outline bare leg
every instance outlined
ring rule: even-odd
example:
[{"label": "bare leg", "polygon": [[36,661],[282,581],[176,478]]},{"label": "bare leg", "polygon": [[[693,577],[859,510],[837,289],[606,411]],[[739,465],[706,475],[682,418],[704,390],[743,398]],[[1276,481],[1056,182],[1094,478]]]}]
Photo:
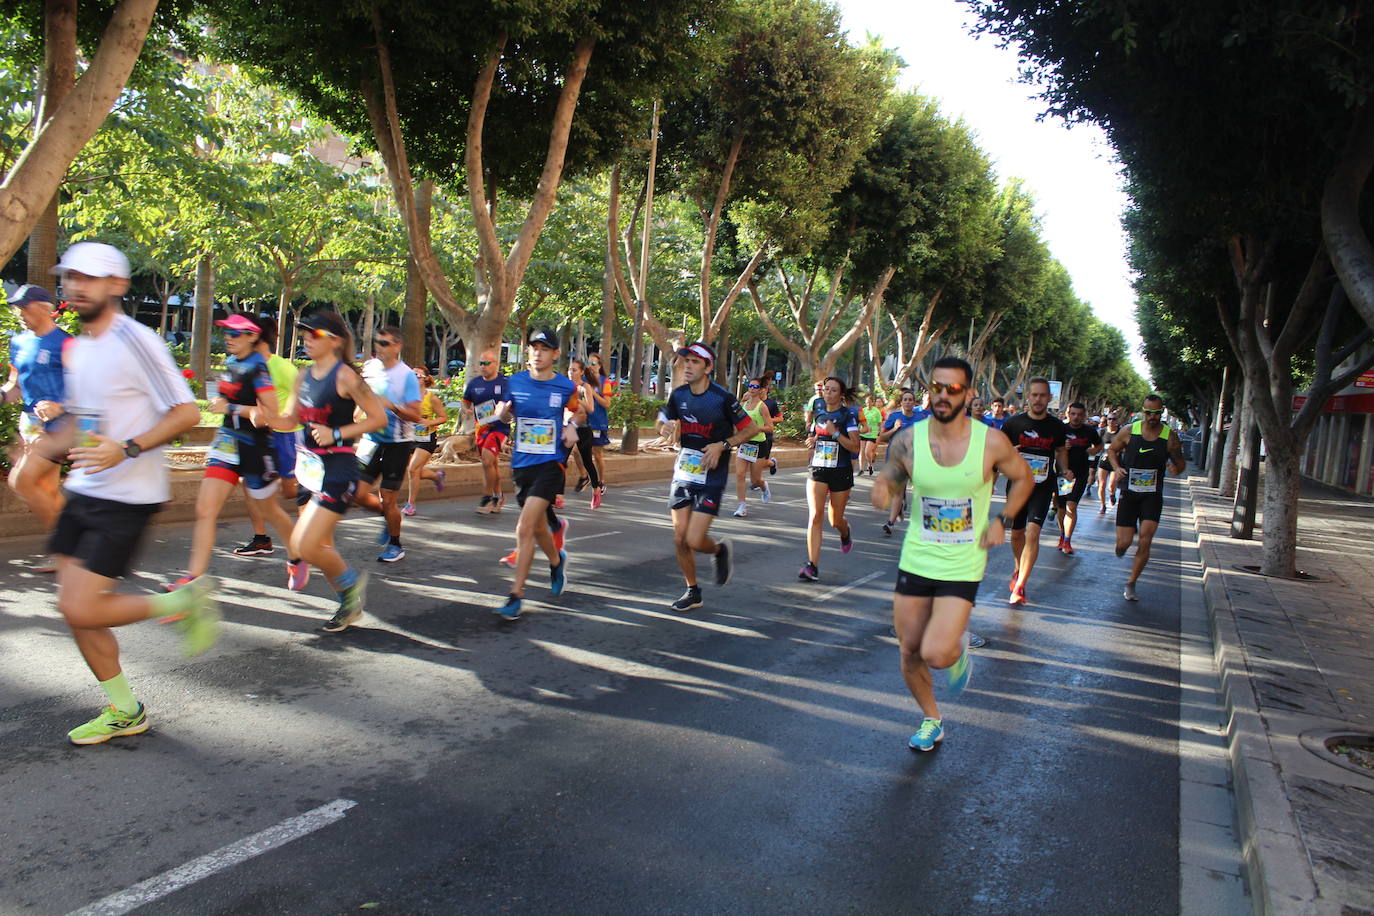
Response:
[{"label": "bare leg", "polygon": [[517,523],[517,552],[515,573],[510,593],[523,598],[525,584],[532,566],[536,545],[542,550],[553,568],[561,563],[546,516],[551,502],[543,498],[530,496],[526,499]]},{"label": "bare leg", "polygon": [[192,577],[203,576],[208,570],[215,541],[217,522],[224,503],[236,485],[226,480],[207,476],[201,482],[196,505],[196,518],[193,530],[192,547],[186,574]]},{"label": "bare leg", "polygon": [[342,516],[312,501],[305,506],[289,537],[289,555],[300,557],[321,570],[332,583],[345,573],[347,565],[334,546],[334,529]]},{"label": "bare leg", "polygon": [[[1029,522],[1022,534],[1023,544],[1018,554],[1017,566],[1018,572],[1017,586],[1023,589],[1026,584],[1038,558],[1039,544],[1042,526]],[[1013,532],[1013,544],[1015,548],[1016,532]]]},{"label": "bare leg", "polygon": [[807,533],[807,551],[809,563],[818,565],[822,541],[822,527],[825,516],[827,502],[830,496],[830,491],[827,485],[810,479],[807,483],[807,493],[809,512],[809,521]]},{"label": "bare leg", "polygon": [[695,587],[697,584],[694,553],[689,545],[688,536],[689,524],[693,514],[690,506],[671,510],[674,533],[674,545],[679,567],[683,574],[685,582],[688,587]]},{"label": "bare leg", "polygon": [[1133,584],[1137,581],[1148,562],[1150,555],[1153,538],[1158,527],[1158,522],[1143,519],[1140,523],[1140,536],[1139,545],[1134,556],[1129,582]]},{"label": "bare leg", "polygon": [[58,608],[63,615],[84,658],[98,681],[107,681],[121,672],[118,644],[111,628],[145,620],[150,616],[152,607],[149,597],[142,595],[117,594],[111,591],[116,580],[96,574],[85,568],[80,561],[69,557],[60,557],[58,576],[59,587]]},{"label": "bare leg", "polygon": [[850,538],[850,527],[844,513],[852,491],[835,492],[831,491],[829,495],[829,521],[832,527],[836,529],[844,539]]},{"label": "bare leg", "polygon": [[36,452],[34,447],[26,445],[24,453],[9,475],[9,486],[29,507],[46,530],[54,527],[63,502],[60,491],[60,465],[46,459]]}]

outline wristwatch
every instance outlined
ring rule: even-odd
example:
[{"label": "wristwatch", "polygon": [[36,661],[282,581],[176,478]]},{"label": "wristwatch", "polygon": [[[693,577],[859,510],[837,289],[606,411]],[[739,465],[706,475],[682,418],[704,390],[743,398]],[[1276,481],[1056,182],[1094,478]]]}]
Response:
[{"label": "wristwatch", "polygon": [[1009,515],[1003,514],[998,514],[997,519],[1004,528],[1011,528],[1014,520]]},{"label": "wristwatch", "polygon": [[126,457],[132,459],[139,457],[143,450],[141,446],[136,443],[133,439],[127,439],[123,444],[123,452]]}]

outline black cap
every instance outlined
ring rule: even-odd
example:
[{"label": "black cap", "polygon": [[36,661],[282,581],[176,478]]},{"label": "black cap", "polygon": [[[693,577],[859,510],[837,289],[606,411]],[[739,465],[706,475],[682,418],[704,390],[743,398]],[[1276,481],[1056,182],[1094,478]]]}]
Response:
[{"label": "black cap", "polygon": [[54,305],[55,301],[52,293],[42,287],[34,285],[25,285],[17,290],[10,302],[12,306],[25,306],[31,303],[39,302]]},{"label": "black cap", "polygon": [[544,328],[534,330],[530,332],[527,340],[528,345],[532,346],[538,344],[556,351],[560,349],[560,345],[558,337],[551,329]]},{"label": "black cap", "polygon": [[338,337],[343,338],[349,333],[347,327],[340,316],[335,312],[327,310],[320,310],[304,315],[299,319],[298,324],[301,328],[326,331]]}]

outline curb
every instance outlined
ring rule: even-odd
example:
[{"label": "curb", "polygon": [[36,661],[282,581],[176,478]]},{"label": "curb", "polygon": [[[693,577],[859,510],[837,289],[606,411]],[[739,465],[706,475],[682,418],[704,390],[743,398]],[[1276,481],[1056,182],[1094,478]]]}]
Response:
[{"label": "curb", "polygon": [[1188,479],[1189,495],[1193,502],[1198,555],[1203,571],[1203,593],[1210,623],[1214,657],[1226,716],[1224,729],[1233,782],[1237,832],[1245,868],[1245,879],[1256,914],[1318,913],[1318,892],[1310,864],[1258,704],[1245,651],[1226,589],[1223,571],[1210,536],[1204,533],[1194,490],[1194,477]]}]

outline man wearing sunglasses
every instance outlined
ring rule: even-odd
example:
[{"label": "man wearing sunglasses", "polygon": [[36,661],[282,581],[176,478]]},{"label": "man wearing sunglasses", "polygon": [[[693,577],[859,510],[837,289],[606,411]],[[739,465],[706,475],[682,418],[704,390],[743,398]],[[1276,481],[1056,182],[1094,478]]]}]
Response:
[{"label": "man wearing sunglasses", "polygon": [[1062,521],[1063,532],[1057,548],[1066,555],[1074,555],[1071,540],[1077,525],[1079,504],[1093,476],[1090,459],[1101,450],[1102,440],[1096,428],[1086,422],[1086,406],[1081,402],[1074,402],[1067,408],[1066,441],[1069,466],[1074,475],[1072,491],[1060,497],[1056,492],[1056,502]]},{"label": "man wearing sunglasses", "polygon": [[[884,510],[911,484],[912,518],[902,545],[893,605],[894,628],[899,639],[902,676],[925,717],[907,745],[914,751],[931,751],[943,738],[942,717],[933,692],[931,668],[945,669],[949,688],[956,693],[967,686],[971,673],[967,624],[986,565],[988,549],[1005,542],[1005,529],[1028,497],[1030,470],[1005,436],[985,424],[972,422],[965,409],[971,393],[972,369],[966,361],[949,355],[935,362],[930,387],[932,417],[896,435],[871,493],[874,506]],[[1015,484],[1003,514],[989,520],[993,481],[1000,472]]]},{"label": "man wearing sunglasses", "polygon": [[468,380],[462,399],[474,418],[474,443],[482,465],[485,489],[476,511],[480,515],[492,515],[500,512],[505,502],[500,477],[499,456],[510,432],[510,425],[499,417],[497,407],[509,399],[509,381],[502,372],[495,351],[487,350],[481,353],[478,360],[478,374]]},{"label": "man wearing sunglasses", "polygon": [[[361,474],[355,503],[384,515],[385,524],[377,543],[384,548],[377,558],[379,562],[394,563],[405,557],[400,535],[403,516],[397,495],[407,472],[413,448],[413,423],[420,419],[421,391],[413,370],[399,359],[403,332],[398,328],[389,325],[379,332],[374,341],[375,359],[364,368],[363,378],[381,400],[387,412],[387,425],[358,442],[357,451]],[[381,485],[377,495],[372,492]]]},{"label": "man wearing sunglasses", "polygon": [[[1026,584],[1038,558],[1040,534],[1057,490],[1059,475],[1072,482],[1075,475],[1068,465],[1067,444],[1068,434],[1064,422],[1048,413],[1051,392],[1048,380],[1042,377],[1034,377],[1026,385],[1027,412],[1011,417],[1004,425],[1002,431],[1023,457],[1030,470],[1033,486],[1022,510],[1015,515],[1012,527],[1012,547],[1015,563],[1008,604],[1021,605],[1026,602]],[[1009,505],[1020,494],[1012,491],[1009,479],[1007,501]]]},{"label": "man wearing sunglasses", "polygon": [[1116,521],[1116,557],[1122,557],[1129,548],[1138,529],[1140,539],[1123,595],[1126,600],[1138,601],[1135,585],[1149,559],[1151,544],[1162,514],[1164,481],[1166,468],[1178,476],[1187,468],[1179,440],[1162,421],[1164,402],[1158,394],[1151,394],[1144,399],[1141,413],[1143,418],[1120,430],[1109,447],[1108,459],[1114,471],[1113,487],[1120,490]]}]

